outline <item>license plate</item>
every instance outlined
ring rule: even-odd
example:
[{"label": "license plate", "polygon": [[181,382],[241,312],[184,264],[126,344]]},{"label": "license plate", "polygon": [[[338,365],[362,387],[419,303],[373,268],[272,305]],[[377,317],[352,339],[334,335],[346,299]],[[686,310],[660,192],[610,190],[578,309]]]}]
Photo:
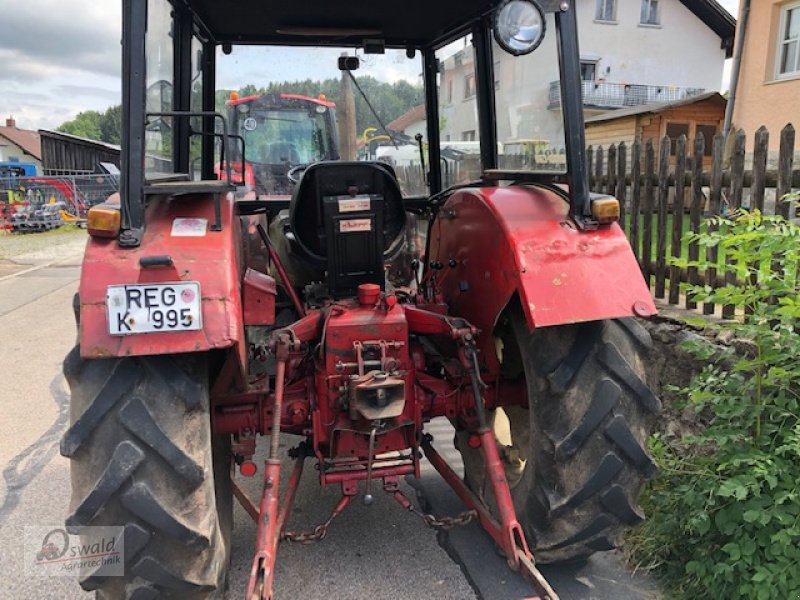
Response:
[{"label": "license plate", "polygon": [[181,282],[179,283],[116,285],[108,287],[106,300],[109,330],[109,335],[126,335],[144,333],[198,330],[202,328],[201,298],[199,282]]}]

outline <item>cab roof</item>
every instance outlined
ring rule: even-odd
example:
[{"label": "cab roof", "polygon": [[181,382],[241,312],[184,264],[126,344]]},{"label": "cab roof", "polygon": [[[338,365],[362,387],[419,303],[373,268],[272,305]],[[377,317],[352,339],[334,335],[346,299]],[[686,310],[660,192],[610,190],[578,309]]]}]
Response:
[{"label": "cab roof", "polygon": [[392,2],[369,0],[296,0],[290,3],[283,0],[183,0],[196,15],[216,42],[236,44],[324,45],[347,46],[361,45],[365,39],[381,39],[389,47],[428,47],[443,41],[466,28],[476,19],[490,12],[499,4],[501,0],[399,0]]}]

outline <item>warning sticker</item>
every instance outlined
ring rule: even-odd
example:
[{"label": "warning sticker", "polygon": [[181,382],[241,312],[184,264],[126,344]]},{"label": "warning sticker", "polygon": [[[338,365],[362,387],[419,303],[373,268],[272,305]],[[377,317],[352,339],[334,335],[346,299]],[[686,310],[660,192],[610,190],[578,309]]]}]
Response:
[{"label": "warning sticker", "polygon": [[348,219],[339,221],[339,228],[341,233],[360,232],[371,231],[371,219]]},{"label": "warning sticker", "polygon": [[370,208],[370,197],[367,195],[362,195],[349,198],[343,198],[338,200],[339,213],[369,210]]},{"label": "warning sticker", "polygon": [[206,235],[208,219],[200,218],[177,218],[173,220],[171,232],[171,237],[202,237]]}]

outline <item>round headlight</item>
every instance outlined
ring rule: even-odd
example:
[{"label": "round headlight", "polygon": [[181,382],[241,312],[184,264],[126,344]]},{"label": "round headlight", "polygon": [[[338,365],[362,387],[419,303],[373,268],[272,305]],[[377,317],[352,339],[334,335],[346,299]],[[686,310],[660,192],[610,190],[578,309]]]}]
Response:
[{"label": "round headlight", "polygon": [[544,14],[540,6],[533,0],[506,0],[496,9],[494,21],[494,36],[498,44],[506,51],[513,55],[522,55],[530,53],[538,47],[544,37],[546,23]]}]

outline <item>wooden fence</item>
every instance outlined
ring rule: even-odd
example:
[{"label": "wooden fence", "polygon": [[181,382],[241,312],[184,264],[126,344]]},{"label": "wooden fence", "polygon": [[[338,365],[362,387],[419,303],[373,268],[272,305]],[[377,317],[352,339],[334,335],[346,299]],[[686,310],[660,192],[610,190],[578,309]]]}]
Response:
[{"label": "wooden fence", "polygon": [[[660,141],[657,156],[654,140],[648,140],[642,145],[638,139],[630,147],[625,142],[607,147],[587,148],[591,191],[613,195],[619,199],[622,211],[621,222],[644,274],[656,298],[666,298],[669,304],[698,308],[690,296],[681,299],[680,284],[685,282],[717,286],[733,281],[732,274],[713,268],[700,272],[695,267],[684,270],[668,265],[668,256],[679,257],[683,251],[681,239],[687,230],[697,232],[704,217],[725,213],[743,206],[790,217],[790,205],[778,200],[800,186],[800,171],[794,170],[795,128],[788,124],[780,133],[780,147],[776,168],[768,169],[769,132],[763,127],[755,133],[752,156],[752,167],[746,169],[746,134],[742,131],[731,132],[729,164],[723,165],[725,140],[720,133],[712,141],[712,161],[710,169],[703,168],[706,142],[700,133],[694,141],[693,148],[689,148],[685,136],[677,138],[673,152],[672,140],[666,136]],[[707,248],[706,259],[713,264],[725,265],[716,248]],[[697,243],[691,243],[685,250],[690,261],[699,259],[700,249]],[[733,318],[737,306],[722,306],[721,317]],[[717,308],[712,304],[703,304],[702,314],[714,314]],[[771,209],[772,197],[776,199]]]}]

